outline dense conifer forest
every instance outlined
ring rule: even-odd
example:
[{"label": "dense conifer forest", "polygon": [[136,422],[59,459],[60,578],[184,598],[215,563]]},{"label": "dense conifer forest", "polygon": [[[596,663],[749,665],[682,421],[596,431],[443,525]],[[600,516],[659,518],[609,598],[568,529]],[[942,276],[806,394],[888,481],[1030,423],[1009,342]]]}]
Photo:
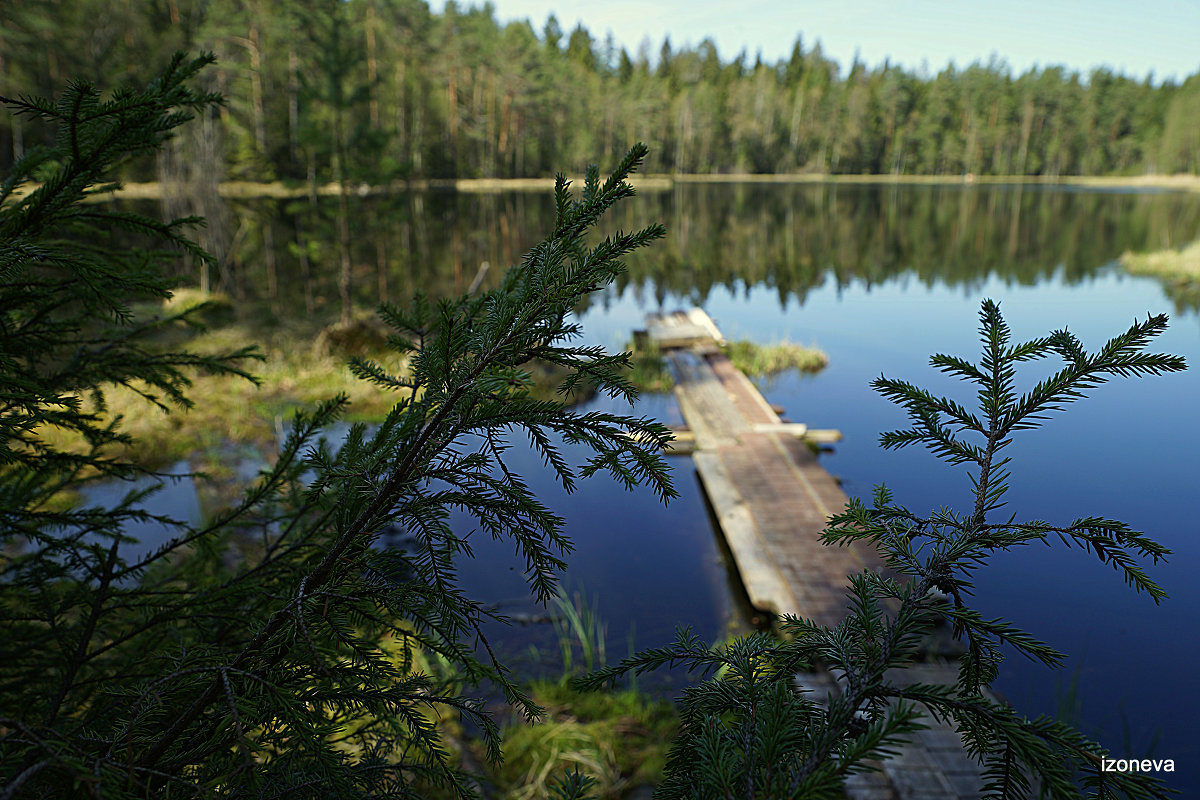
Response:
[{"label": "dense conifer forest", "polygon": [[[212,50],[220,60],[203,87],[224,94],[228,104],[208,115],[174,154],[125,177],[145,180],[185,168],[236,180],[356,180],[547,176],[564,165],[615,162],[633,140],[652,142],[648,173],[794,173],[1054,176],[1200,172],[1200,72],[1180,84],[1128,77],[1102,68],[1085,75],[1054,66],[1016,74],[1000,59],[925,75],[888,64],[838,64],[823,54],[816,32],[798,31],[791,57],[772,64],[745,52],[723,60],[710,40],[682,48],[668,41],[631,52],[578,26],[568,33],[554,20],[500,24],[492,7],[450,3],[437,15],[421,0],[302,0],[285,4],[251,0],[7,0],[0,32],[0,95],[51,94],[76,75],[106,76],[109,88],[153,74],[176,51]],[[0,119],[0,169],[49,134],[25,120]]]}]

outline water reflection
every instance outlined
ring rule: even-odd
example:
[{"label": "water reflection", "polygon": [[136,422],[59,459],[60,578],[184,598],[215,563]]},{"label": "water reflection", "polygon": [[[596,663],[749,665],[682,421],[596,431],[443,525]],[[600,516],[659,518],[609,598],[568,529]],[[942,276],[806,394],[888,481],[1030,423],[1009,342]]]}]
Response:
[{"label": "water reflection", "polygon": [[[1113,263],[1123,252],[1181,246],[1200,233],[1200,197],[1181,193],[1096,191],[1014,186],[711,185],[647,194],[620,208],[610,228],[628,230],[659,220],[668,224],[668,239],[628,259],[629,273],[618,286],[597,296],[583,316],[587,338],[610,346],[624,341],[648,309],[663,304],[703,304],[731,334],[766,341],[783,337],[819,344],[832,357],[829,369],[813,379],[785,376],[766,391],[796,421],[844,430],[847,438],[825,462],[855,496],[886,480],[901,501],[920,511],[965,497],[966,479],[920,452],[882,453],[874,444],[879,431],[903,425],[903,416],[868,391],[868,381],[883,372],[945,391],[925,364],[933,351],[974,356],[979,298],[998,298],[1018,337],[1030,338],[1066,324],[1092,347],[1148,312],[1183,311],[1157,346],[1186,356],[1194,370],[1181,376],[1110,386],[1047,429],[1013,445],[1015,484],[1009,500],[1020,516],[1056,519],[1094,512],[1126,521],[1177,550],[1171,564],[1155,570],[1173,596],[1164,607],[1153,608],[1075,551],[1006,553],[980,579],[978,605],[986,615],[1008,617],[1072,655],[1085,727],[1118,749],[1128,725],[1130,756],[1143,757],[1155,730],[1163,733],[1157,755],[1200,764],[1189,715],[1177,713],[1181,699],[1194,700],[1188,669],[1200,658],[1200,643],[1189,637],[1200,601],[1197,497],[1200,421],[1192,412],[1200,386],[1196,291],[1123,276]],[[733,594],[714,573],[718,551],[688,466],[676,477],[685,497],[670,509],[592,488],[559,502],[578,547],[571,579],[597,600],[610,629],[609,655],[624,655],[624,632],[636,621],[637,646],[662,644],[673,624],[707,614],[706,638],[715,638]],[[516,262],[552,225],[552,201],[541,194],[433,194],[355,199],[354,292],[364,309],[381,299],[401,299],[416,289],[449,294],[466,289],[484,260],[496,267]],[[244,233],[223,274],[243,320],[303,316],[317,326],[338,316],[331,208],[319,203],[258,201],[238,205]],[[481,557],[462,573],[508,611],[523,613],[524,591],[505,546],[479,542]],[[1020,662],[1009,665],[1000,686],[1025,712],[1055,713],[1055,674]],[[548,637],[547,625],[513,629],[515,651]],[[272,282],[262,250],[268,240],[289,245],[275,253]],[[1200,791],[1196,775],[1175,775],[1173,785]],[[494,286],[499,269],[483,277]]]},{"label": "water reflection", "polygon": [[[1122,192],[1034,186],[829,185],[682,185],[668,192],[648,192],[616,209],[607,228],[629,230],[657,221],[667,224],[668,239],[628,258],[629,273],[617,288],[631,287],[657,302],[672,294],[703,304],[715,288],[769,287],[784,304],[802,300],[831,274],[842,288],[858,282],[868,286],[907,275],[923,284],[974,287],[989,277],[1028,286],[1058,273],[1068,285],[1091,277],[1126,251],[1184,245],[1200,232],[1200,204],[1190,194],[1160,191]],[[553,226],[553,205],[548,193],[467,194],[430,192],[352,198],[353,300],[363,308],[407,297],[418,288],[438,295],[465,291],[484,261],[493,267],[483,282],[493,286],[504,267],[514,263]],[[238,303],[244,316],[301,314],[326,322],[338,315],[338,257],[334,224],[335,198],[230,201],[239,221],[213,282]],[[179,276],[196,283],[197,274]]]}]

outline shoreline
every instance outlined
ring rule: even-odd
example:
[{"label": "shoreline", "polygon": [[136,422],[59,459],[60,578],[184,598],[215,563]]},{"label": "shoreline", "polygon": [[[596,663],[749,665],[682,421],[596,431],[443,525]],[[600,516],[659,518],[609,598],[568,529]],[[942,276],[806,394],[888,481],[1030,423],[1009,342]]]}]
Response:
[{"label": "shoreline", "polygon": [[[1010,176],[873,174],[847,175],[819,173],[755,174],[725,173],[727,174],[633,175],[630,181],[637,190],[652,192],[670,191],[680,185],[749,183],[754,184],[816,184],[966,186],[1000,185],[1070,187],[1117,190],[1157,189],[1171,191],[1200,192],[1200,175],[1185,174],[1122,176]],[[466,193],[539,192],[553,190],[554,178],[466,178],[405,180],[378,185],[359,184],[349,187],[350,193],[359,197],[410,192],[451,191]],[[280,182],[263,183],[240,181],[219,183],[218,192],[223,197],[237,199],[262,198],[294,199],[308,196],[311,190],[306,186],[288,186]],[[117,191],[93,196],[101,200],[106,196],[121,199],[160,199],[163,195],[163,184],[159,182],[126,183]],[[337,184],[329,183],[315,187],[318,196],[335,196],[340,192]],[[584,182],[582,175],[569,178],[576,187]]]}]

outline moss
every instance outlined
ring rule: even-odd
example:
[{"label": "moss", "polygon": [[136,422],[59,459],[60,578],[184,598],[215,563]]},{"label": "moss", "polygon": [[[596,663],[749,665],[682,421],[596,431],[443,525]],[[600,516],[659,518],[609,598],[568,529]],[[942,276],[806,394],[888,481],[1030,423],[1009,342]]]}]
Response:
[{"label": "moss", "polygon": [[785,341],[770,345],[760,345],[747,340],[739,340],[728,344],[724,349],[733,365],[750,377],[764,377],[778,373],[788,369],[794,369],[804,372],[818,372],[828,365],[828,357],[820,350]]}]

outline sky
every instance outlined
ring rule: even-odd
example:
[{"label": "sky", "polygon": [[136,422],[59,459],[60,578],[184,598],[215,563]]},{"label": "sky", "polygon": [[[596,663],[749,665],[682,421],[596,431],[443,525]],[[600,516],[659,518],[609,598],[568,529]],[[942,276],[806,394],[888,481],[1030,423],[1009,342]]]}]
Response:
[{"label": "sky", "polygon": [[[958,68],[999,55],[1018,74],[1034,66],[1062,65],[1084,73],[1103,65],[1141,80],[1152,72],[1156,83],[1173,78],[1177,82],[1200,71],[1200,0],[841,0],[492,0],[498,21],[530,19],[539,36],[548,15],[553,11],[566,34],[580,22],[600,41],[608,32],[633,55],[648,36],[653,59],[667,35],[675,49],[712,37],[722,59],[727,61],[744,48],[752,60],[759,51],[768,64],[789,56],[798,34],[802,35],[806,52],[819,38],[824,52],[846,70],[857,53],[871,67],[889,59],[917,72],[924,68],[934,75],[952,61]],[[482,5],[482,0],[457,0],[462,7]],[[445,0],[431,0],[430,6],[440,13]]]}]

